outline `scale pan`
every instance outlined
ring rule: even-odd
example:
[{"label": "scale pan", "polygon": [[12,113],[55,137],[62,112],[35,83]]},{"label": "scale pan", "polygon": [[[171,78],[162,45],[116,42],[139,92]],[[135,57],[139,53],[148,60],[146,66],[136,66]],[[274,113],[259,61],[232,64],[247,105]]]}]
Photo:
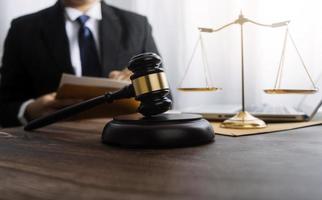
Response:
[{"label": "scale pan", "polygon": [[314,89],[268,89],[264,90],[265,93],[270,94],[314,94],[318,92],[320,90],[316,88]]},{"label": "scale pan", "polygon": [[218,88],[212,87],[206,87],[204,88],[178,88],[179,91],[186,92],[214,92],[222,89]]}]

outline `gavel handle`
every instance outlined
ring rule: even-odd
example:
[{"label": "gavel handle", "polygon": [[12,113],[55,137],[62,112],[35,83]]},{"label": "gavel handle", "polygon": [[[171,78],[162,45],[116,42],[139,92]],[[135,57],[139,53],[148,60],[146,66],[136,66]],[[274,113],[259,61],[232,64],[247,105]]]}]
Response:
[{"label": "gavel handle", "polygon": [[70,117],[79,113],[87,110],[97,106],[98,105],[102,104],[108,101],[109,97],[109,93],[95,98],[90,100],[85,101],[65,108],[47,116],[32,121],[24,127],[24,131],[29,131],[40,128]]},{"label": "gavel handle", "polygon": [[31,122],[24,127],[24,131],[29,131],[40,128],[70,117],[79,113],[87,110],[102,104],[105,103],[111,103],[115,100],[129,98],[131,98],[135,96],[133,85],[129,85],[120,90],[113,93],[108,93],[104,95],[85,101],[65,108],[47,116],[37,119]]}]

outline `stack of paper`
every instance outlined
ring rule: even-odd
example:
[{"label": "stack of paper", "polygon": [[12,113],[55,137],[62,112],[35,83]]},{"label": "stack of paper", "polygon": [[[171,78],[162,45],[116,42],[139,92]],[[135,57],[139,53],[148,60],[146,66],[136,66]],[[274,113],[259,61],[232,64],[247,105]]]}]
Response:
[{"label": "stack of paper", "polygon": [[[105,78],[81,77],[77,77],[73,75],[63,74],[57,94],[56,99],[78,99],[85,100],[93,98],[104,94],[108,92],[116,91],[131,83],[127,81],[121,81]],[[139,103],[134,98],[132,99],[119,100],[109,104],[107,103],[80,114],[76,118],[94,118],[111,117],[119,115],[136,113]]]}]

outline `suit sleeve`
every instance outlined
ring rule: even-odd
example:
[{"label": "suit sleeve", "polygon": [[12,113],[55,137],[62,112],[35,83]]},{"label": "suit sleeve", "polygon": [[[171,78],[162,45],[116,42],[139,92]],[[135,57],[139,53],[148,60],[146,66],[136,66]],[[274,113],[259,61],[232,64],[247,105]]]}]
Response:
[{"label": "suit sleeve", "polygon": [[145,35],[146,35],[145,39],[144,48],[143,52],[152,52],[154,53],[159,54],[159,52],[156,44],[152,34],[152,28],[147,19],[146,17],[145,20]]},{"label": "suit sleeve", "polygon": [[21,33],[13,21],[5,41],[3,58],[2,59],[2,65],[0,69],[0,123],[3,127],[7,127],[16,126],[20,125],[18,118],[18,114],[20,107],[26,100],[30,99],[30,94],[28,91],[30,87],[27,80],[28,74],[23,65],[21,51],[21,44],[19,40],[24,37],[22,31]]}]

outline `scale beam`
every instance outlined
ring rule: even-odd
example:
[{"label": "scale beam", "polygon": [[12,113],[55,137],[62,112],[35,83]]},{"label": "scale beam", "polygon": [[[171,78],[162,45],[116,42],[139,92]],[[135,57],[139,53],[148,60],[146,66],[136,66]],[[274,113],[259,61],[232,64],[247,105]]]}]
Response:
[{"label": "scale beam", "polygon": [[234,22],[227,24],[221,27],[216,29],[208,28],[204,28],[200,27],[198,28],[200,32],[210,33],[217,32],[218,32],[235,24],[235,22]]},{"label": "scale beam", "polygon": [[260,26],[264,27],[277,28],[281,27],[288,26],[291,21],[290,20],[286,21],[279,22],[271,24],[266,24],[257,22],[253,20],[246,18],[242,13],[241,15],[240,13],[239,18],[232,22],[222,26],[218,28],[206,28],[200,27],[198,28],[200,32],[209,33],[218,32],[224,29],[236,24],[243,25],[246,23],[251,23]]}]

